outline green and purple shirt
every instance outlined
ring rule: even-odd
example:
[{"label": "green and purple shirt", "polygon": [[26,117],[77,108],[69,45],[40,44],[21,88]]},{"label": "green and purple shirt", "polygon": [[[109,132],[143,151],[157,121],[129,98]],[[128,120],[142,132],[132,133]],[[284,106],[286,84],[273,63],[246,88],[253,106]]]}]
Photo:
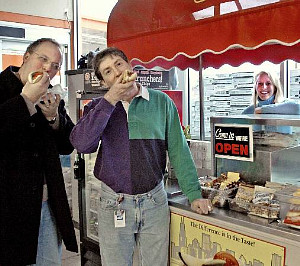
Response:
[{"label": "green and purple shirt", "polygon": [[142,87],[140,94],[133,99],[128,108],[128,116],[121,101],[114,106],[103,98],[95,98],[85,107],[84,114],[72,131],[70,138],[71,142],[79,153],[89,153],[96,152],[101,141],[94,169],[94,175],[116,192],[134,195],[148,192],[161,182],[166,166],[166,152],[175,171],[181,189],[191,202],[201,196],[197,173],[194,164],[191,154],[181,127],[176,106],[170,98],[165,93],[155,90],[147,89]]}]

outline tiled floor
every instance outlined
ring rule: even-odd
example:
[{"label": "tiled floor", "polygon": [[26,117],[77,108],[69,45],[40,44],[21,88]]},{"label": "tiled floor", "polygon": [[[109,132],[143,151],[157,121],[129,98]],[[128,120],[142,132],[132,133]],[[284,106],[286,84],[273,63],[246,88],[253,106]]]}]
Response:
[{"label": "tiled floor", "polygon": [[[75,253],[67,251],[63,244],[62,261],[62,266],[80,266],[81,264],[80,258],[80,254],[79,253]],[[79,230],[77,229],[75,229],[78,245],[79,248]]]}]

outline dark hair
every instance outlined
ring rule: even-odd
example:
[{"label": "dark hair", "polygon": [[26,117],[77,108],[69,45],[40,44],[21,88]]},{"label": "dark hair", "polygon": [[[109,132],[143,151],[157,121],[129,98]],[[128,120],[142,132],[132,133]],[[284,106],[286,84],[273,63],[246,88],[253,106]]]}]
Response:
[{"label": "dark hair", "polygon": [[124,60],[128,63],[130,62],[124,52],[117,48],[113,47],[109,47],[101,51],[96,54],[93,60],[93,66],[95,73],[95,74],[100,81],[103,81],[103,78],[101,73],[100,72],[99,67],[101,62],[103,61],[105,57],[110,56],[112,55],[121,57]]},{"label": "dark hair", "polygon": [[32,54],[40,44],[47,42],[51,43],[55,45],[61,50],[62,50],[60,44],[55,40],[51,38],[41,38],[31,43],[27,48],[25,52],[25,54],[28,53]]}]

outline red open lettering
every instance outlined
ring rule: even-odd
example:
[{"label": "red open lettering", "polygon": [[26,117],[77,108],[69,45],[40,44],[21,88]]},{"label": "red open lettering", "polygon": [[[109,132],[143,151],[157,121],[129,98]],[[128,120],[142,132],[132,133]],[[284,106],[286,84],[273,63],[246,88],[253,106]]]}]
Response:
[{"label": "red open lettering", "polygon": [[232,144],[232,154],[237,155],[239,155],[239,149],[240,151],[239,146],[241,145],[237,144]]},{"label": "red open lettering", "polygon": [[216,143],[215,147],[216,153],[223,154],[229,154],[235,155],[248,156],[249,154],[249,146],[247,145],[238,144],[234,143],[233,144],[227,143]]},{"label": "red open lettering", "polygon": [[228,151],[232,150],[231,149],[231,145],[229,143],[225,143],[224,146],[224,153],[226,153],[227,155]]},{"label": "red open lettering", "polygon": [[215,147],[216,151],[216,152],[221,153],[223,152],[223,147],[222,143],[217,143]]},{"label": "red open lettering", "polygon": [[249,154],[249,152],[248,145],[241,145],[240,150],[240,155],[244,155],[248,156]]}]

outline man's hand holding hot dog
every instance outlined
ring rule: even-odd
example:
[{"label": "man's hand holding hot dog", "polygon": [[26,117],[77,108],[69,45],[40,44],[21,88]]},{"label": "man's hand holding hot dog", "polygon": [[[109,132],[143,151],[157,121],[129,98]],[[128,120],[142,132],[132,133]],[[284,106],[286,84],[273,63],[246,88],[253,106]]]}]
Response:
[{"label": "man's hand holding hot dog", "polygon": [[43,72],[42,75],[42,77],[36,82],[30,82],[29,79],[27,81],[24,86],[22,90],[22,94],[29,100],[34,104],[38,102],[38,101],[42,96],[46,94],[50,81],[49,76],[47,72]]},{"label": "man's hand holding hot dog", "polygon": [[[58,106],[60,102],[61,98],[58,94],[54,95],[51,93],[46,93],[49,86],[50,80],[49,76],[47,72],[41,72],[30,72],[28,75],[27,80],[23,88],[22,93],[23,97],[26,97],[33,105],[37,104],[40,108],[45,117],[49,121],[56,121],[53,119],[56,119],[58,114]],[[31,110],[32,114],[34,112]]]},{"label": "man's hand holding hot dog", "polygon": [[132,72],[127,71],[126,75],[129,72],[134,77],[130,78],[126,77],[124,79],[124,72],[120,75],[114,84],[110,87],[109,91],[105,94],[104,98],[113,105],[114,105],[119,101],[123,100],[123,101],[131,102],[132,98],[138,94],[139,90],[135,81],[136,75],[136,73],[132,73]]}]

